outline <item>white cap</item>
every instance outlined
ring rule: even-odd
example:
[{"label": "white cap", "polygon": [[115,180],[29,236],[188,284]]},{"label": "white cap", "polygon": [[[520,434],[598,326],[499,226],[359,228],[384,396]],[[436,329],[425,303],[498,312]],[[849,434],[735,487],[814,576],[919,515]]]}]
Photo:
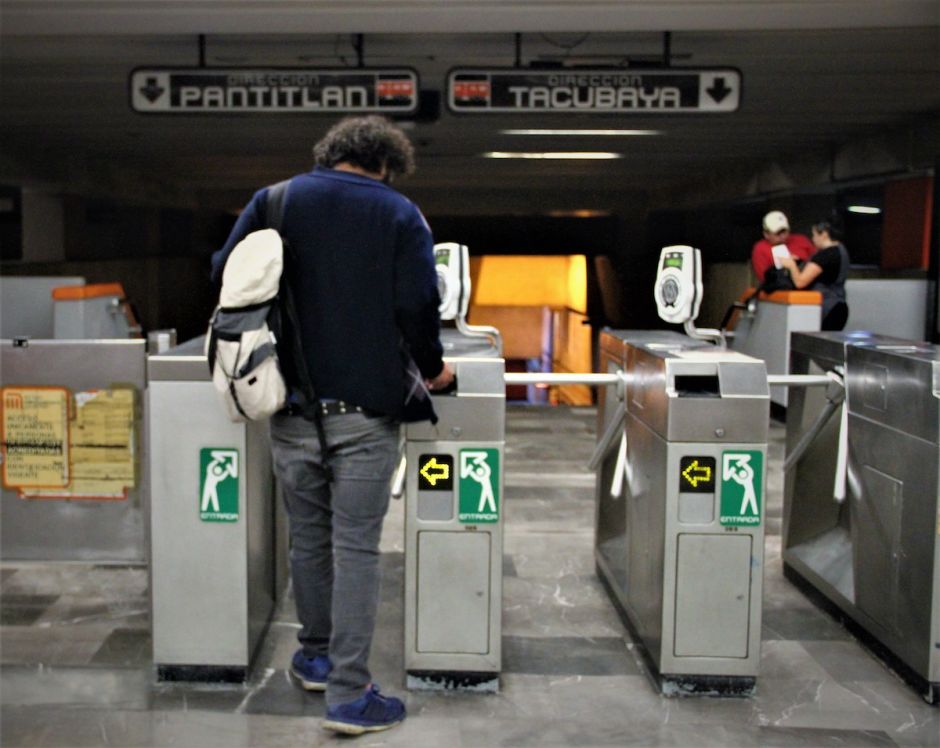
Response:
[{"label": "white cap", "polygon": [[771,211],[764,216],[763,221],[763,229],[771,233],[776,233],[784,229],[789,230],[790,226],[786,215],[780,211]]}]

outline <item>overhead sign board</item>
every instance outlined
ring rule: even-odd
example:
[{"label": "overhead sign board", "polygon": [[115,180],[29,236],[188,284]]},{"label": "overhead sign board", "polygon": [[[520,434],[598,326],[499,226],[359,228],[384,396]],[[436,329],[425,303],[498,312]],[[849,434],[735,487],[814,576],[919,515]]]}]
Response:
[{"label": "overhead sign board", "polygon": [[135,69],[130,76],[131,108],[140,113],[295,113],[347,113],[364,112],[413,113],[418,107],[418,77],[414,71],[406,69],[308,69],[304,68],[254,69],[177,68],[173,69]]},{"label": "overhead sign board", "polygon": [[454,112],[465,113],[629,113],[652,114],[691,113],[724,113],[737,111],[740,102],[741,73],[732,68],[710,69],[568,69],[564,70],[482,69],[461,68],[450,71],[447,82],[448,106]]}]

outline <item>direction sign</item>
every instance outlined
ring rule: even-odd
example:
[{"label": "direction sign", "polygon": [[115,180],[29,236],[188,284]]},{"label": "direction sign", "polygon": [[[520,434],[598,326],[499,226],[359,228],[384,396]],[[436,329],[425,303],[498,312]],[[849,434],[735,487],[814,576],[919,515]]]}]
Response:
[{"label": "direction sign", "polygon": [[425,491],[452,491],[454,483],[453,472],[454,457],[449,454],[421,454],[418,463],[418,490]]},{"label": "direction sign", "polygon": [[716,461],[714,457],[706,456],[685,456],[680,459],[679,491],[690,493],[714,493],[716,484],[715,475]]},{"label": "direction sign", "polygon": [[448,106],[453,112],[482,113],[512,112],[527,113],[632,113],[645,114],[696,113],[726,113],[738,110],[741,93],[741,73],[733,68],[699,69],[672,68],[651,70],[631,69],[583,69],[547,70],[458,68],[450,71],[447,81]]},{"label": "direction sign", "polygon": [[223,113],[246,112],[273,113],[336,113],[365,112],[412,113],[418,108],[418,74],[408,69],[314,69],[300,68],[254,69],[176,68],[172,69],[135,69],[130,76],[131,107],[139,113]]}]

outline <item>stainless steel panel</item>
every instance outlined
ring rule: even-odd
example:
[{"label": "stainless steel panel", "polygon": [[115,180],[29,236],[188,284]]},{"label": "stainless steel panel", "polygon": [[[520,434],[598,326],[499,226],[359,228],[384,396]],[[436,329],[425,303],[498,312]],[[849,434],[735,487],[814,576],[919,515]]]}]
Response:
[{"label": "stainless steel panel", "polygon": [[927,344],[897,344],[878,343],[850,346],[846,352],[848,399],[851,411],[888,427],[934,443],[940,443],[940,398],[934,396],[935,379],[940,371],[940,348]]},{"label": "stainless steel panel", "polygon": [[648,343],[658,347],[669,347],[686,350],[711,347],[711,343],[693,339],[681,333],[669,330],[623,330],[604,328],[599,335],[599,345],[602,350],[607,350],[617,357],[621,356],[628,343],[636,345]]},{"label": "stainless steel panel", "polygon": [[[407,672],[477,673],[499,673],[501,663],[502,529],[504,472],[505,390],[503,358],[471,356],[447,359],[456,370],[457,390],[454,394],[433,396],[439,422],[433,426],[429,423],[406,424],[404,429],[407,470],[405,481],[405,667]],[[499,519],[494,522],[461,522],[455,506],[460,497],[460,451],[466,449],[495,449],[499,459],[498,479]],[[422,455],[447,455],[453,460],[453,488],[444,491],[418,490]],[[408,680],[410,687],[421,687],[422,679]],[[496,679],[488,679],[489,687],[495,687]]]},{"label": "stainless steel panel", "polygon": [[722,534],[680,534],[678,538],[676,568],[674,656],[747,658],[749,640],[752,537],[745,535],[728,537]]},{"label": "stainless steel panel", "polygon": [[238,449],[244,476],[248,460],[245,427],[228,421],[221,408],[205,407],[216,404],[212,383],[151,382],[149,394],[151,413],[161,415],[153,419],[151,449],[153,509],[151,583],[154,662],[158,664],[247,665],[249,659],[248,590],[246,579],[248,560],[247,525],[245,515],[248,487],[246,480],[240,479],[239,507],[242,518],[237,522],[202,522],[199,517],[200,447],[220,447]]},{"label": "stainless steel panel", "polygon": [[439,418],[438,423],[433,425],[428,421],[404,424],[404,428],[406,439],[416,441],[459,440],[482,441],[501,440],[505,432],[505,398],[501,391],[497,395],[452,395],[434,396],[435,409]]},{"label": "stainless steel panel", "polygon": [[491,535],[487,532],[445,532],[423,531],[418,533],[417,624],[416,651],[426,653],[451,653],[486,654],[489,650],[489,625],[491,600],[490,581]]},{"label": "stainless steel panel", "polygon": [[[157,381],[150,384],[152,490],[153,494],[151,588],[154,662],[159,665],[207,665],[248,667],[275,605],[284,570],[277,558],[285,549],[276,542],[284,533],[284,525],[275,515],[281,508],[275,501],[267,422],[236,424],[229,421],[218,403],[212,382]],[[239,450],[239,520],[232,522],[204,522],[199,517],[200,449],[209,447],[231,448]]]},{"label": "stainless steel panel", "polygon": [[[626,486],[619,497],[612,496],[610,492],[617,461],[617,449],[600,464],[597,472],[595,491],[595,542],[596,552],[604,561],[606,567],[614,582],[612,586],[618,590],[626,588],[627,541],[626,524],[627,505],[624,494],[630,489]],[[597,435],[604,434],[610,421],[617,409],[618,401],[614,385],[598,389],[598,408]],[[625,366],[625,348],[619,339],[611,337],[607,341],[620,349],[605,348],[601,353],[600,369],[609,373],[615,373]]]},{"label": "stainless steel panel", "polygon": [[[822,310],[819,305],[792,305],[758,300],[754,316],[742,316],[731,341],[732,348],[766,362],[766,371],[771,374],[786,374],[790,356],[791,334],[795,331],[819,331]],[[775,386],[770,389],[771,400],[784,407],[788,407],[788,387]]]},{"label": "stainless steel panel", "polygon": [[[612,453],[599,468],[596,489],[596,555],[599,573],[604,577],[659,674],[667,677],[724,676],[751,679],[758,674],[763,554],[763,520],[757,525],[722,527],[718,511],[720,477],[713,476],[715,489],[705,494],[680,489],[681,460],[689,456],[706,456],[719,467],[724,450],[759,451],[765,464],[769,394],[763,362],[677,336],[640,335],[629,341],[630,332],[605,331],[602,348],[602,367],[614,372],[625,359],[627,373],[626,476],[622,499],[613,499],[609,489],[616,457]],[[608,388],[599,405],[598,432],[605,430],[614,401],[614,389]],[[761,472],[761,485],[766,487],[766,474]]]},{"label": "stainless steel panel", "polygon": [[[665,441],[644,423],[628,414],[628,433],[626,498],[627,506],[627,542],[628,552],[625,591],[634,625],[656,664],[661,665],[663,630],[663,614],[667,560],[665,556],[667,499],[666,474],[667,446]],[[674,559],[669,559],[669,566],[674,565]]]},{"label": "stainless steel panel", "polygon": [[464,357],[476,357],[499,358],[500,354],[488,337],[468,337],[455,329],[446,327],[441,330],[441,339],[445,358]]},{"label": "stainless steel panel", "polygon": [[678,521],[683,524],[710,524],[714,521],[716,499],[714,494],[680,493],[678,497]]},{"label": "stainless steel panel", "polygon": [[[498,673],[501,666],[501,625],[503,522],[502,517],[495,523],[466,524],[459,522],[455,511],[449,520],[427,519],[419,515],[418,476],[421,454],[450,455],[457,466],[461,449],[496,448],[500,453],[499,496],[502,501],[504,481],[503,441],[424,441],[406,440],[407,472],[405,482],[405,566],[404,661],[406,671],[425,671]],[[435,594],[449,600],[454,585],[450,577],[439,575],[434,569],[442,564],[454,563],[453,574],[460,574],[458,567],[466,567],[470,578],[477,578],[481,564],[487,568],[488,643],[485,652],[479,653],[479,627],[457,630],[437,613],[429,613],[436,605]],[[431,646],[444,646],[439,642],[449,642],[450,651],[418,651],[419,628],[423,640],[437,643]],[[418,536],[433,536],[429,553],[421,553]],[[450,543],[460,544],[453,559],[443,562],[438,556],[449,553]],[[459,603],[474,606],[483,604],[474,591],[469,599]],[[479,540],[462,541],[464,536],[486,536],[486,543]],[[502,401],[492,397],[486,401],[494,406]],[[463,636],[465,632],[469,638],[465,641],[450,638]],[[445,496],[451,496],[450,492],[439,492]],[[458,489],[455,478],[455,494]]]},{"label": "stainless steel panel", "polygon": [[207,358],[204,354],[205,335],[183,343],[157,355],[148,356],[148,381],[211,381]]},{"label": "stainless steel panel", "polygon": [[144,418],[145,344],[144,340],[30,340],[27,347],[15,347],[9,339],[0,342],[0,369],[3,386],[56,386],[68,388],[71,392],[132,386],[136,394],[136,422],[137,482],[125,500],[86,500],[21,499],[15,491],[4,488],[0,499],[3,519],[0,531],[2,558],[8,560],[88,561],[102,563],[145,563],[147,559],[146,526],[148,511],[148,490]]},{"label": "stainless steel panel", "polygon": [[455,510],[454,504],[455,496],[453,492],[441,491],[419,491],[417,493],[417,518],[422,521],[449,521],[453,519]]},{"label": "stainless steel panel", "polygon": [[[840,506],[832,499],[839,416],[838,412],[785,479],[783,557],[785,562],[922,678],[935,683],[940,682],[940,661],[935,644],[940,637],[940,522],[938,498],[940,491],[940,416],[936,383],[940,360],[935,347],[866,333],[823,333],[793,336],[792,373],[814,373],[844,364],[848,389],[849,464],[847,501]],[[788,415],[787,449],[791,449],[822,407],[822,390],[795,390]]]},{"label": "stainless steel panel", "polygon": [[[763,362],[736,353],[714,349],[687,351],[655,348],[649,344],[628,347],[627,356],[628,381],[627,390],[627,408],[658,433],[671,440],[694,441],[766,441],[768,390]],[[715,396],[685,396],[677,386],[677,376],[717,376],[721,391]]]},{"label": "stainless steel panel", "polygon": [[866,419],[856,416],[850,407],[849,495],[856,603],[866,627],[900,657],[926,677],[930,654],[934,643],[931,639],[932,617],[936,615],[933,594],[935,576],[940,572],[935,563],[935,550],[938,540],[938,490],[940,486],[940,452],[936,445],[903,433],[889,431]]},{"label": "stainless steel panel", "polygon": [[283,511],[282,504],[277,504],[269,435],[268,422],[245,424],[246,460],[243,475],[245,496],[244,517],[246,524],[247,561],[245,572],[248,594],[249,657],[260,642],[276,603],[280,590],[277,585],[276,556],[286,550],[286,545],[277,545],[275,514]]},{"label": "stainless steel panel", "polygon": [[0,276],[0,338],[28,337],[35,339],[54,338],[53,309],[52,291],[56,288],[66,286],[84,286],[86,282],[85,278],[80,276]]}]

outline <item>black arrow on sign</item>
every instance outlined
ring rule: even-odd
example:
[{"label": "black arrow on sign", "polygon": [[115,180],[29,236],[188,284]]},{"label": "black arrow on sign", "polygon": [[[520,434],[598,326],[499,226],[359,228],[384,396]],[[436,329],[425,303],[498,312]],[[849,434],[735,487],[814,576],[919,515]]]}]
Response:
[{"label": "black arrow on sign", "polygon": [[725,78],[722,76],[714,78],[714,82],[712,87],[706,90],[716,103],[721,103],[723,99],[727,97],[734,90],[725,85]]},{"label": "black arrow on sign", "polygon": [[162,87],[158,86],[156,77],[150,77],[146,79],[146,86],[140,89],[141,92],[150,103],[154,103],[166,91]]}]

